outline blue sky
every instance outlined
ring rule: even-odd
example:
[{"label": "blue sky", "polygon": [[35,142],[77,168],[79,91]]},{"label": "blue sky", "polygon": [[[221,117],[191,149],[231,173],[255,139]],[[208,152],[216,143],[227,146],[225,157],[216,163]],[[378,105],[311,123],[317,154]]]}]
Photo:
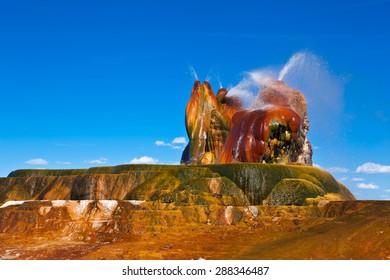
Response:
[{"label": "blue sky", "polygon": [[[184,122],[184,111],[194,80],[189,67],[193,66],[200,80],[208,79],[216,92],[220,82],[226,87],[234,87],[254,71],[278,73],[294,55],[303,54],[305,65],[296,76],[292,75],[285,82],[302,91],[308,97],[311,128],[308,136],[315,149],[313,159],[316,165],[328,170],[345,184],[360,199],[390,199],[390,86],[389,82],[390,48],[390,2],[362,0],[351,1],[217,1],[121,1],[0,1],[0,86],[1,108],[0,131],[0,176],[7,176],[12,170],[24,168],[83,168],[100,165],[114,165],[133,162],[178,163],[186,137]],[[313,72],[320,74],[313,79]]]}]

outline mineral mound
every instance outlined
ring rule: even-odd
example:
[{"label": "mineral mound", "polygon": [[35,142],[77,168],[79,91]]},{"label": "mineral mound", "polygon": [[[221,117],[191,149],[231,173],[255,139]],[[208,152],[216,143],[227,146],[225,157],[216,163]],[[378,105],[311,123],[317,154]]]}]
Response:
[{"label": "mineral mound", "polygon": [[312,165],[312,148],[306,136],[309,128],[306,100],[302,93],[287,86],[284,82],[269,80],[252,104],[250,109],[246,109],[240,99],[235,96],[229,96],[228,90],[221,88],[215,96],[210,84],[206,81],[202,84],[198,81],[195,82],[186,110],[185,121],[188,137],[190,141],[182,156],[182,163],[191,164],[231,163],[240,162],[273,163],[291,163],[307,165]]},{"label": "mineral mound", "polygon": [[0,178],[0,203],[16,200],[142,200],[178,205],[235,205],[239,206],[256,205],[306,205],[323,200],[350,200],[354,198],[344,185],[338,182],[327,172],[315,167],[274,164],[237,163],[233,164],[222,164],[191,166],[147,165],[124,165],[73,170],[18,170],[13,172],[6,178]]}]

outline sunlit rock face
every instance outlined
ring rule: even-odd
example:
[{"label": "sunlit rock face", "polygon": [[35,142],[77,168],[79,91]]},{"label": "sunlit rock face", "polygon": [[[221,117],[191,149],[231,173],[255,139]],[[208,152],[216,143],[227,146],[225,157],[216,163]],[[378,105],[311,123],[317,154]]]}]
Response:
[{"label": "sunlit rock face", "polygon": [[209,83],[205,82],[203,85],[198,81],[196,81],[193,87],[191,97],[186,107],[186,117],[185,121],[187,133],[190,140],[190,144],[186,148],[181,159],[188,164],[201,164],[200,159],[198,155],[203,155],[206,153],[207,141],[207,137],[210,130],[211,118],[212,111],[215,110],[216,104],[216,99]]},{"label": "sunlit rock face", "polygon": [[201,164],[247,162],[278,163],[294,163],[306,165],[312,165],[312,148],[306,136],[309,129],[306,100],[302,93],[289,87],[281,81],[270,81],[263,86],[262,90],[247,110],[237,96],[229,96],[227,89],[220,89],[215,97],[210,85],[207,81],[202,84],[198,81],[195,82],[190,99],[186,108],[186,123],[187,133],[190,141],[182,156],[182,164]]},{"label": "sunlit rock face", "polygon": [[187,133],[190,141],[182,156],[182,162],[186,164],[204,164],[217,163],[222,153],[232,120],[233,115],[238,111],[244,109],[241,100],[234,98],[226,97],[227,91],[224,89],[219,90],[216,97],[210,85],[206,80],[202,85],[199,81],[196,81],[193,87],[191,97],[186,107],[186,116],[185,121]]}]

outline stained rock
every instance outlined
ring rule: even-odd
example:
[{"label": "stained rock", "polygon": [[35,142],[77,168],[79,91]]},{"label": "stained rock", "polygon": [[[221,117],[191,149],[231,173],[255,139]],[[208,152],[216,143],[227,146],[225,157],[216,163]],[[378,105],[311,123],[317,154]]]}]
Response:
[{"label": "stained rock", "polygon": [[[313,197],[312,188],[304,188],[300,185],[294,185],[291,189],[299,187],[300,194],[312,199],[311,204],[324,200],[354,200],[353,196],[344,185],[338,182],[326,171],[314,167],[273,164],[243,163],[234,164],[216,164],[197,166],[124,165],[111,167],[93,168],[84,171],[84,174],[64,176],[52,176],[53,172],[41,172],[30,177],[16,177],[0,178],[0,204],[12,200],[118,200],[149,201],[179,206],[202,205],[261,205],[266,201],[280,205],[284,203],[295,205],[302,205],[301,196],[293,196],[297,201],[289,201],[279,198],[286,193],[280,184],[288,179],[293,182],[307,182],[303,185],[315,185],[319,196]],[[28,170],[21,172],[13,172],[11,176],[29,174]],[[71,169],[67,173],[72,174]]]},{"label": "stained rock", "polygon": [[266,199],[265,203],[271,205],[296,205],[300,206],[307,205],[306,198],[314,198],[325,195],[325,191],[316,185],[304,179],[282,179],[273,189],[270,194]]},{"label": "stained rock", "polygon": [[289,87],[281,81],[270,81],[263,88],[249,109],[247,111],[238,97],[229,95],[227,89],[220,89],[216,96],[207,81],[202,84],[197,80],[194,85],[191,96],[186,108],[186,117],[185,121],[189,142],[182,156],[182,164],[211,164],[245,162],[284,163],[296,163],[311,166],[312,162],[312,148],[306,136],[309,129],[306,101],[302,93]]}]

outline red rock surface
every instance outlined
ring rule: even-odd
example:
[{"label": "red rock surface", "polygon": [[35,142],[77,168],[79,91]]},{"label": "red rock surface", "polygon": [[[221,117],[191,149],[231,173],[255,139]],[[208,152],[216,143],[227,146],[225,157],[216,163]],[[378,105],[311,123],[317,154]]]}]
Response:
[{"label": "red rock surface", "polygon": [[220,89],[216,96],[207,81],[202,84],[197,80],[194,85],[190,99],[186,107],[186,129],[190,141],[182,156],[182,163],[189,164],[205,164],[243,162],[298,163],[305,165],[312,165],[312,148],[306,137],[309,126],[306,101],[302,93],[289,87],[281,81],[269,81],[263,88],[249,110],[245,110],[243,103],[237,96],[229,96],[227,89]]},{"label": "red rock surface", "polygon": [[[276,123],[290,129],[290,131],[286,130],[289,139],[284,142],[290,143],[296,140],[301,124],[301,117],[292,110],[286,107],[278,107],[274,106],[266,109],[250,111],[243,110],[236,113],[233,118],[233,124],[230,130],[221,156],[220,163],[249,162],[260,162],[275,159],[279,156],[284,156],[284,154],[279,155],[271,154],[272,152],[266,158],[267,143],[270,138],[271,131],[271,127]],[[277,145],[278,139],[276,142],[269,145]],[[287,154],[287,150],[281,150],[282,152]]]}]

